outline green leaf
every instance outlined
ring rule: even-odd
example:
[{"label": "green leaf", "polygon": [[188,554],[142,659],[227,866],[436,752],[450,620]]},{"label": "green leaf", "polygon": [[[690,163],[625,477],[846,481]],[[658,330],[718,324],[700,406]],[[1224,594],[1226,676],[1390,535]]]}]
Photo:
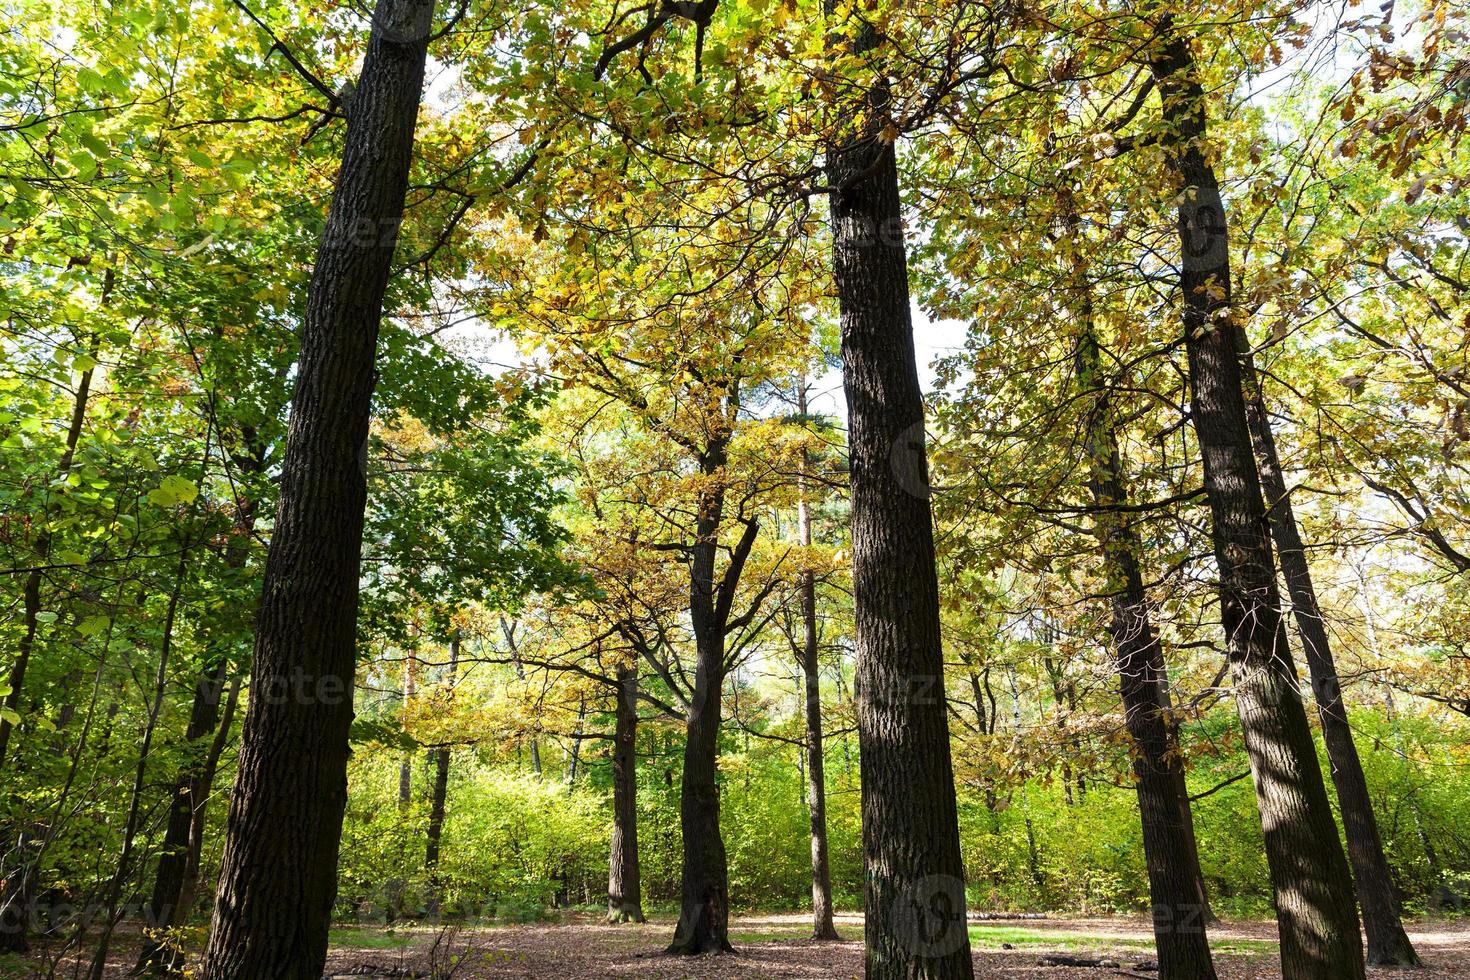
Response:
[{"label": "green leaf", "polygon": [[95,615],[84,618],[77,628],[77,632],[84,636],[91,636],[96,635],[104,631],[110,623],[110,619],[104,615]]},{"label": "green leaf", "polygon": [[7,708],[0,708],[0,719],[4,720],[13,726],[18,726],[21,722],[21,716],[16,712]]},{"label": "green leaf", "polygon": [[56,622],[58,618],[57,613],[50,611],[43,611],[36,614],[36,618],[37,622],[45,624],[51,624]]},{"label": "green leaf", "polygon": [[167,508],[182,503],[191,503],[198,495],[198,488],[193,482],[176,475],[169,475],[163,479],[159,487],[147,493],[149,501],[158,507]]}]

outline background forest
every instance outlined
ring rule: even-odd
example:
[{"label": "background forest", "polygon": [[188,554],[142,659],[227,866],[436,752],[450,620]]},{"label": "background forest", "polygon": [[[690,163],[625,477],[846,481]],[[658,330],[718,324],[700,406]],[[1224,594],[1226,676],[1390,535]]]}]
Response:
[{"label": "background forest", "polygon": [[[1138,788],[1147,764],[1178,768],[1208,907],[1223,917],[1272,917],[1275,906],[1220,570],[1237,556],[1211,508],[1195,340],[1212,330],[1242,340],[1241,382],[1280,570],[1280,614],[1339,831],[1343,737],[1359,759],[1396,916],[1458,916],[1470,894],[1470,265],[1470,30],[1462,4],[1235,0],[1213,5],[1040,2],[447,2],[434,14],[400,217],[351,231],[392,254],[366,367],[325,387],[371,394],[358,600],[347,613],[357,674],[251,673],[269,549],[277,533],[292,399],[317,354],[302,348],[354,148],[348,133],[385,113],[362,68],[370,37],[391,50],[404,1],[290,4],[267,0],[2,0],[0,72],[0,878],[2,964],[102,977],[118,948],[144,969],[178,970],[204,947],[231,811],[253,784],[237,770],[243,719],[266,704],[352,705],[333,920],[537,922],[574,909],[622,921],[681,910],[692,838],[722,840],[733,910],[823,910],[864,907],[862,695],[863,588],[855,587],[854,483],[861,474],[847,306],[842,253],[841,194],[846,146],[875,145],[897,166],[898,236],[918,352],[898,346],[881,363],[918,360],[924,422],[898,424],[876,456],[932,522],[943,668],[915,695],[946,721],[967,907],[973,912],[1140,913],[1152,907]],[[1184,212],[1228,201],[1224,274],[1197,278]],[[1144,747],[1128,697],[1153,699],[1164,749]],[[323,483],[306,534],[353,503]],[[1190,165],[1219,177],[1215,198],[1175,181]],[[303,736],[291,751],[328,771],[337,756]],[[298,580],[339,560],[324,548],[304,551]]]}]

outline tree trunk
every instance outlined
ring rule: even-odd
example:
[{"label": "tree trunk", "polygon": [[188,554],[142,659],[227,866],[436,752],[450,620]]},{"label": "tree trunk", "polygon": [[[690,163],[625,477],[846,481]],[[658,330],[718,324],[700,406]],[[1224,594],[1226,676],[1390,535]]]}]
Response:
[{"label": "tree trunk", "polygon": [[1165,980],[1214,980],[1215,975],[1199,893],[1198,863],[1183,777],[1183,765],[1175,730],[1165,719],[1164,652],[1153,626],[1138,556],[1139,545],[1134,527],[1115,508],[1128,502],[1124,471],[1117,444],[1117,436],[1093,327],[1090,291],[1085,281],[1079,281],[1079,317],[1084,333],[1078,340],[1077,377],[1082,390],[1096,392],[1086,431],[1090,491],[1096,506],[1094,528],[1100,542],[1112,612],[1112,645],[1128,732],[1133,743],[1132,762],[1141,822],[1160,975]]},{"label": "tree trunk", "polygon": [[[9,680],[9,692],[2,705],[8,712],[18,713],[21,705],[25,676],[38,632],[40,608],[40,589],[43,579],[42,568],[49,558],[52,539],[50,532],[44,526],[37,539],[33,571],[28,572],[23,588],[23,615],[22,632]],[[69,475],[85,420],[94,372],[90,367],[81,373],[75,394],[63,453],[57,463],[56,482],[62,481]],[[4,714],[0,712],[0,775],[4,774],[13,725]],[[115,284],[115,271],[110,267],[104,274],[99,303],[107,307]],[[7,943],[17,942],[12,931],[0,928],[0,953],[13,950]],[[19,951],[26,947],[23,929],[14,950]]]},{"label": "tree trunk", "polygon": [[721,679],[709,676],[714,670],[709,657],[701,651],[696,669],[696,688],[687,712],[681,793],[681,820],[683,860],[681,912],[668,953],[689,954],[732,951],[728,936],[728,877],[726,853],[720,830],[720,804],[717,777],[718,741],[721,724]]},{"label": "tree trunk", "polygon": [[[814,573],[808,567],[800,573],[799,588],[803,625],[802,668],[804,676],[807,765],[807,800],[809,812],[812,873],[813,939],[839,939],[834,922],[828,841],[820,684],[819,644]],[[802,466],[803,495],[798,499],[798,533],[800,545],[809,549],[812,542],[810,509],[805,494],[806,476],[809,460],[803,451]],[[798,412],[805,417],[807,410],[805,381],[798,389]]]},{"label": "tree trunk", "polygon": [[[506,640],[512,655],[513,664],[517,678],[520,682],[524,683],[526,675],[515,638],[515,627],[508,622],[502,615],[499,619],[502,632]],[[539,779],[542,775],[542,766],[540,757],[538,737],[533,734],[530,740],[530,751],[533,774]],[[516,754],[519,760],[519,747]]]},{"label": "tree trunk", "polygon": [[[852,567],[855,609],[856,679],[865,863],[866,975],[870,980],[973,977],[941,654],[938,590],[924,434],[924,410],[915,357],[895,146],[883,137],[889,100],[888,85],[878,81],[862,104],[852,106],[827,154],[835,284],[840,309],[841,347],[850,436]],[[871,50],[880,43],[874,29],[862,25],[850,42],[854,50]]]},{"label": "tree trunk", "polygon": [[[1208,897],[1208,891],[1199,858],[1198,846],[1186,776],[1185,766],[1181,765],[1173,773],[1177,785],[1175,793],[1180,802],[1183,822],[1189,838],[1188,851],[1191,864],[1190,872],[1196,883],[1197,900],[1201,911],[1202,918],[1206,925],[1218,924],[1220,920],[1214,913]],[[1178,722],[1172,716],[1173,704],[1169,684],[1167,664],[1159,676],[1160,685],[1161,706],[1170,729],[1173,742],[1178,745]]]},{"label": "tree trunk", "polygon": [[641,902],[637,815],[637,763],[636,752],[638,677],[636,665],[618,668],[617,678],[613,756],[613,823],[611,839],[607,921],[611,924],[646,921]]},{"label": "tree trunk", "polygon": [[577,721],[573,733],[567,783],[567,790],[569,794],[573,791],[578,773],[583,738],[586,709],[586,702],[583,698],[579,703]]},{"label": "tree trunk", "polygon": [[[440,858],[447,805],[447,794],[452,749],[447,745],[441,745],[434,750],[435,773],[431,790],[431,803],[426,835],[425,865],[429,884],[429,900],[431,912],[438,913],[440,905],[440,884],[438,880],[437,871]],[[451,637],[450,654],[447,672],[447,681],[452,691],[456,677],[461,645],[461,632],[456,628]]]},{"label": "tree trunk", "polygon": [[377,336],[406,191],[433,12],[433,0],[379,0],[359,82],[351,96],[342,162],[310,285],[276,519],[266,566],[253,661],[250,704],[245,721],[213,925],[201,972],[212,980],[317,980],[322,974],[336,889],[336,863],[345,803],[365,485],[365,458]]},{"label": "tree trunk", "polygon": [[1340,844],[1281,621],[1273,554],[1245,410],[1237,332],[1230,320],[1230,270],[1224,208],[1213,169],[1205,154],[1205,105],[1189,44],[1166,19],[1149,57],[1170,136],[1166,148],[1177,185],[1184,329],[1190,376],[1192,418],[1203,457],[1205,487],[1211,510],[1213,545],[1220,580],[1221,614],[1244,739],[1255,783],[1277,911],[1284,980],[1355,980],[1365,973],[1349,869]]},{"label": "tree trunk", "polygon": [[[729,901],[727,857],[720,829],[720,804],[717,774],[725,665],[723,608],[728,614],[728,602],[717,596],[715,568],[724,492],[716,487],[702,497],[690,565],[690,613],[696,648],[695,681],[686,716],[686,736],[681,791],[681,821],[683,861],[680,915],[668,954],[691,954],[732,951],[728,936]],[[711,475],[719,474],[725,463],[724,445],[718,442],[702,462],[702,470]]]},{"label": "tree trunk", "polygon": [[1367,783],[1344,706],[1341,685],[1282,468],[1247,336],[1242,328],[1236,338],[1243,356],[1243,376],[1247,393],[1246,409],[1265,495],[1270,527],[1317,704],[1332,779],[1335,786],[1367,942],[1367,963],[1375,965],[1418,966],[1422,964],[1404,929]]},{"label": "tree trunk", "polygon": [[[179,973],[183,964],[182,952],[161,933],[187,922],[197,891],[199,864],[202,855],[205,808],[236,707],[240,683],[238,675],[232,680],[222,716],[220,706],[229,666],[225,659],[204,669],[197,678],[189,722],[185,733],[187,760],[176,776],[166,828],[148,910],[149,927],[159,934],[146,938],[134,973]],[[256,500],[243,499],[237,509],[233,542],[225,548],[225,564],[232,569],[243,569],[249,557],[249,542],[255,528]],[[246,438],[250,451],[241,468],[259,474],[267,449],[256,440]],[[201,754],[196,744],[213,733],[210,743]]]},{"label": "tree trunk", "polygon": [[[119,916],[119,906],[125,881],[131,872],[141,815],[141,808],[152,744],[167,689],[168,671],[178,610],[184,588],[191,548],[187,541],[182,543],[173,586],[167,604],[158,661],[147,719],[142,734],[119,855],[113,875],[104,889],[102,930],[89,971],[89,980],[102,980],[106,970],[111,941]],[[204,459],[208,461],[210,449],[207,439],[204,448]],[[78,928],[78,937],[86,925],[84,921]],[[199,479],[200,485],[204,482],[202,473]]]},{"label": "tree trunk", "polygon": [[[168,817],[147,915],[149,929],[161,932],[186,922],[187,912],[179,903],[190,854],[191,832],[195,809],[201,807],[211,788],[203,779],[206,759],[198,752],[199,742],[216,731],[219,724],[221,696],[226,679],[227,663],[223,660],[202,671],[195,685],[195,694],[185,735],[187,752],[201,756],[187,760],[175,778]],[[180,966],[176,952],[163,936],[157,935],[146,940],[135,969],[137,973],[176,972]]]},{"label": "tree trunk", "polygon": [[220,760],[228,743],[234,719],[237,712],[241,687],[241,678],[237,676],[232,680],[221,714],[219,724],[199,775],[197,801],[192,813],[187,857],[183,879],[176,905],[179,916],[187,917],[195,906],[199,888],[208,806]]},{"label": "tree trunk", "polygon": [[[412,801],[412,782],[414,750],[405,750],[399,764],[397,787],[397,805],[400,823],[408,822]],[[399,872],[384,883],[385,903],[384,915],[387,923],[392,924],[403,916],[407,879]],[[405,724],[409,719],[415,691],[415,653],[410,649],[405,658],[403,668],[403,700],[402,717]],[[400,838],[398,845],[398,868],[407,868],[408,856],[405,852],[406,839]]]}]

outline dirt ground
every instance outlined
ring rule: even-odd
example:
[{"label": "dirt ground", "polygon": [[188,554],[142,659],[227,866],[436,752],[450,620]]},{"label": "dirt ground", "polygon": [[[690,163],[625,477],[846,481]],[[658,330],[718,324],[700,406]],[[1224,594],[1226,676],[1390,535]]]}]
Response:
[{"label": "dirt ground", "polygon": [[[738,954],[680,959],[659,955],[673,931],[670,920],[638,926],[609,926],[588,920],[463,931],[454,937],[429,931],[401,937],[406,945],[395,949],[353,947],[355,942],[376,942],[371,933],[339,932],[329,964],[328,975],[400,977],[429,971],[431,959],[444,963],[446,947],[463,957],[455,978],[533,978],[539,980],[715,978],[817,980],[862,977],[862,916],[838,916],[842,942],[815,942],[805,938],[807,920],[798,914],[739,917],[730,930]],[[972,923],[976,978],[1031,980],[1088,980],[1134,975],[1156,977],[1158,973],[1137,967],[1153,960],[1152,933],[1144,919],[1057,919]],[[1232,922],[1216,927],[1211,934],[1221,980],[1266,980],[1280,977],[1274,923]],[[1470,980],[1470,921],[1415,922],[1409,931],[1428,968],[1420,972],[1370,968],[1369,976]],[[1083,968],[1045,965],[1040,961],[1049,954],[1106,959],[1118,966]]]},{"label": "dirt ground", "polygon": [[[752,980],[770,978],[797,980],[848,980],[862,977],[862,916],[838,915],[843,942],[815,942],[807,939],[808,921],[803,915],[740,916],[731,923],[735,955],[686,958],[660,955],[673,932],[673,921],[661,918],[643,925],[608,926],[595,919],[569,916],[558,922],[456,929],[363,927],[334,929],[326,977],[346,980],[523,978],[527,980]],[[1124,976],[1154,978],[1152,934],[1148,922],[1140,918],[1052,918],[977,922],[970,925],[977,979],[985,980],[1095,980]],[[1409,932],[1427,966],[1422,972],[1370,968],[1369,977],[1414,980],[1470,980],[1470,919],[1412,922]],[[1211,937],[1221,980],[1280,980],[1274,923],[1236,921],[1213,927]],[[0,977],[84,976],[85,964],[54,950],[50,956],[43,954],[33,960],[0,962]],[[136,936],[119,935],[107,973],[108,980],[125,978],[136,954]],[[1093,968],[1054,966],[1041,961],[1056,954],[1105,960],[1111,965]]]}]

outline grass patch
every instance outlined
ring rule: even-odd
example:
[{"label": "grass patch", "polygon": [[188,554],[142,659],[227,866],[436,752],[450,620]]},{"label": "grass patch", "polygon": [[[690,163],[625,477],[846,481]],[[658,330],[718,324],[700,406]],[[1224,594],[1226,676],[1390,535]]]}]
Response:
[{"label": "grass patch", "polygon": [[[1154,943],[1150,940],[1101,936],[1078,931],[1026,929],[1022,927],[973,925],[969,929],[972,946],[981,949],[995,949],[1006,943],[1015,947],[1050,948],[1071,951],[1126,950],[1153,953]],[[1233,938],[1213,941],[1210,946],[1215,953],[1231,955],[1256,955],[1277,953],[1278,945],[1275,941]]]},{"label": "grass patch", "polygon": [[750,932],[731,932],[729,938],[732,945],[749,944],[784,941],[789,941],[806,937],[806,933],[794,930],[777,932],[770,931]]},{"label": "grass patch", "polygon": [[1134,939],[1117,939],[1080,932],[1063,930],[1038,930],[1007,926],[971,925],[969,929],[972,945],[981,948],[998,948],[1002,945],[1047,947],[1067,950],[1107,948],[1152,949],[1153,942]]},{"label": "grass patch", "polygon": [[386,950],[403,949],[414,945],[414,938],[410,933],[391,930],[366,929],[350,927],[332,928],[329,934],[329,946],[341,948]]}]

